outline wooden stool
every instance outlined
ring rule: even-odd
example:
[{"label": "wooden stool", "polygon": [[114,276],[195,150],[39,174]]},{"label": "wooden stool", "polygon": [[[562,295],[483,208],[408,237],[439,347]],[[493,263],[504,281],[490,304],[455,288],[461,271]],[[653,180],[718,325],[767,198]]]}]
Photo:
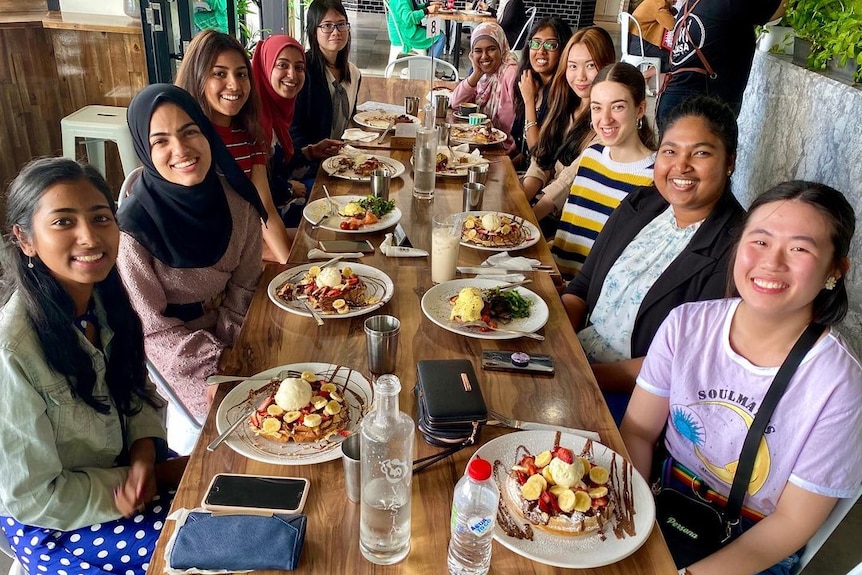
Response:
[{"label": "wooden stool", "polygon": [[135,168],[141,165],[135,152],[126,117],[127,108],[121,107],[92,105],[84,107],[62,119],[61,124],[63,156],[72,159],[76,159],[76,138],[83,138],[86,146],[88,162],[105,175],[105,141],[114,141],[118,148],[124,174],[127,177]]}]

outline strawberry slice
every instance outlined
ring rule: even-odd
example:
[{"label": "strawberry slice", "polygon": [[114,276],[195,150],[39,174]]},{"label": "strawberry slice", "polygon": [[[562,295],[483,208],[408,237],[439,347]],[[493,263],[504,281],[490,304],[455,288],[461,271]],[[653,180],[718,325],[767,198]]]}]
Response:
[{"label": "strawberry slice", "polygon": [[538,500],[538,505],[541,511],[550,515],[554,515],[554,505],[552,501],[552,495],[547,491],[543,491]]},{"label": "strawberry slice", "polygon": [[274,403],[274,397],[270,395],[263,399],[259,405],[257,410],[261,412],[265,412],[270,405]]},{"label": "strawberry slice", "polygon": [[525,484],[528,478],[528,477],[524,472],[520,471],[516,471],[516,479],[520,485],[521,485]]},{"label": "strawberry slice", "polygon": [[569,464],[573,464],[573,455],[570,449],[559,446],[553,455],[565,463]]},{"label": "strawberry slice", "polygon": [[250,420],[251,424],[257,428],[260,428],[261,425],[260,418],[259,414],[256,412],[250,416]]},{"label": "strawberry slice", "polygon": [[607,506],[608,502],[608,496],[599,498],[593,499],[591,503],[592,508],[597,509],[602,508]]}]

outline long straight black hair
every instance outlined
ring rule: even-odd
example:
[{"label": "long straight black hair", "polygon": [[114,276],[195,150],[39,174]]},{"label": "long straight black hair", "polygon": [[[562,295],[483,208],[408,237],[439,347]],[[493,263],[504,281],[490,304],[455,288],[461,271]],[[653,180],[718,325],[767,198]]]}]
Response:
[{"label": "long straight black hair", "polygon": [[[22,252],[12,231],[16,224],[22,233],[32,237],[33,216],[43,195],[50,187],[60,183],[89,182],[103,194],[115,213],[116,209],[108,184],[96,169],[65,158],[43,158],[32,161],[24,167],[8,188],[0,263],[2,270],[0,285],[0,302],[5,304],[16,290],[22,299],[49,366],[67,379],[73,396],[78,397],[99,413],[108,413],[111,408],[109,398],[94,396],[96,377],[90,357],[80,343],[77,328],[73,327],[74,304],[70,295],[38,258],[32,258],[33,268],[27,267],[30,259]],[[164,406],[164,400],[147,390],[142,324],[132,307],[115,266],[103,281],[96,283],[94,287],[105,309],[109,326],[115,335],[111,343],[111,353],[107,358],[106,380],[111,398],[120,414],[129,415],[139,412],[144,401],[157,408]]]},{"label": "long straight black hair", "polygon": [[[343,16],[349,22],[348,14],[341,0],[314,0],[308,8],[306,20],[306,35],[308,39],[310,48],[308,52],[307,65],[312,69],[314,74],[321,74],[325,79],[326,61],[317,38],[318,27],[329,10],[334,10]],[[348,30],[348,39],[344,48],[338,52],[336,59],[336,68],[340,71],[343,81],[348,83],[351,81],[348,60],[351,44],[352,34]]]}]

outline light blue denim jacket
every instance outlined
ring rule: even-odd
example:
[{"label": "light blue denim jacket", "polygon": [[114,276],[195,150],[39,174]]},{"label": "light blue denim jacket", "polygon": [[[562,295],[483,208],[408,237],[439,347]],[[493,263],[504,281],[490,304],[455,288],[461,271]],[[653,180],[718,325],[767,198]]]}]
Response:
[{"label": "light blue denim jacket", "polygon": [[[16,292],[0,311],[0,515],[13,517],[21,523],[62,530],[70,530],[120,518],[113,499],[113,489],[125,480],[129,467],[113,467],[123,445],[121,425],[116,408],[105,414],[100,414],[80,399],[73,397],[67,380],[48,366],[41,345],[27,314],[22,298]],[[104,308],[96,296],[96,309],[103,353],[79,333],[79,342],[90,354],[97,377],[94,395],[108,397],[105,354],[110,354],[113,333],[108,326]],[[145,403],[139,413],[128,418],[126,430],[128,445],[141,438],[152,437],[165,438],[164,414]]]}]

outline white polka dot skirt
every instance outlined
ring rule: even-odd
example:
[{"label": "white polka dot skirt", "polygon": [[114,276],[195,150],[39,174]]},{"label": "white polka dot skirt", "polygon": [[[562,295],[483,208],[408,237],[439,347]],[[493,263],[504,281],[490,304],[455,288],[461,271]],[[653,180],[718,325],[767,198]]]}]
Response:
[{"label": "white polka dot skirt", "polygon": [[21,563],[31,575],[99,575],[106,574],[129,575],[145,575],[151,557],[175,492],[167,491],[158,493],[143,513],[106,523],[93,525],[73,531],[59,531],[21,524],[10,517],[0,517],[0,525]]}]

